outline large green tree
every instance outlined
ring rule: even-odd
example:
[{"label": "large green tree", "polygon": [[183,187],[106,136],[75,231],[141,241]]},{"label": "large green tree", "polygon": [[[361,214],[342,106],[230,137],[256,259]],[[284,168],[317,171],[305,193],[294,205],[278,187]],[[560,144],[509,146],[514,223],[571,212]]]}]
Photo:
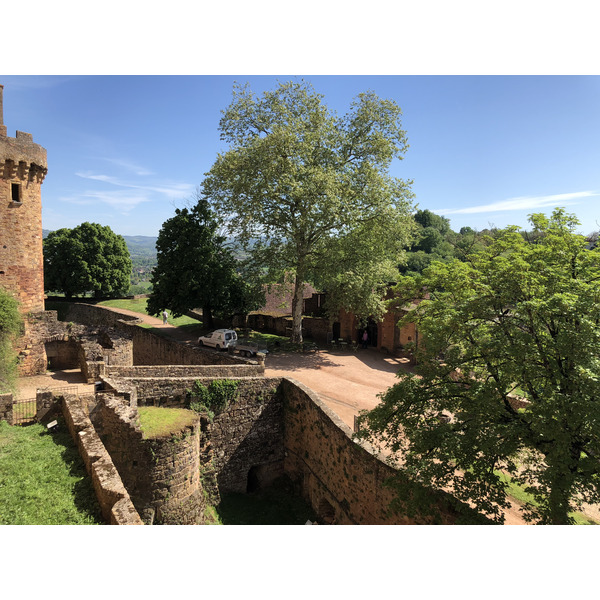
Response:
[{"label": "large green tree", "polygon": [[17,374],[17,359],[13,344],[15,339],[21,331],[22,325],[22,320],[19,312],[18,301],[7,291],[0,286],[0,393],[9,393],[14,391]]},{"label": "large green tree", "polygon": [[158,314],[167,307],[176,317],[185,314],[188,310],[201,307],[203,312],[203,322],[208,327],[214,327],[213,316],[228,317],[238,313],[244,314],[258,307],[260,300],[265,301],[260,285],[254,284],[254,279],[243,270],[243,265],[238,261],[226,243],[226,237],[219,233],[220,225],[206,198],[198,197],[195,205],[189,208],[177,209],[174,216],[163,224],[157,240],[157,263],[151,278],[153,290],[148,302],[148,314]]},{"label": "large green tree", "polygon": [[416,211],[413,217],[417,225],[417,230],[413,241],[407,249],[405,260],[403,264],[399,265],[399,269],[402,274],[413,273],[421,273],[433,260],[450,260],[454,255],[454,248],[452,242],[457,236],[450,228],[450,224],[448,219],[426,209]]},{"label": "large green tree", "polygon": [[235,86],[232,104],[225,110],[220,123],[221,138],[230,148],[218,157],[203,183],[203,192],[227,218],[229,231],[236,236],[257,263],[264,266],[272,282],[291,277],[295,283],[292,307],[294,341],[302,341],[303,288],[306,281],[330,293],[331,298],[351,309],[353,304],[378,308],[375,303],[365,302],[365,298],[380,295],[382,284],[394,278],[413,224],[410,214],[411,183],[388,175],[393,159],[401,159],[408,146],[405,133],[401,126],[401,110],[394,101],[380,99],[372,92],[359,94],[346,115],[340,117],[327,109],[321,96],[307,83],[287,82],[257,97],[245,86]]},{"label": "large green tree", "polygon": [[43,243],[44,259],[44,287],[47,292],[63,292],[67,298],[91,292],[97,297],[116,297],[127,293],[129,289],[132,264],[127,246],[123,237],[114,233],[109,226],[86,222],[72,229],[63,228],[49,233]]},{"label": "large green tree", "polygon": [[416,322],[422,342],[418,352],[419,366],[415,374],[403,374],[374,410],[362,417],[363,435],[383,442],[402,457],[405,469],[421,482],[445,488],[461,499],[473,502],[482,511],[502,521],[501,508],[507,506],[506,483],[499,475],[502,471],[533,494],[536,502],[526,506],[525,517],[540,523],[570,524],[570,513],[584,502],[599,503],[600,499],[600,250],[588,250],[584,237],[574,233],[578,221],[559,208],[548,218],[539,213],[531,216],[536,243],[528,243],[515,227],[499,231],[488,246],[471,255],[468,262],[434,263],[419,276],[403,278],[396,292],[407,301],[425,297],[405,320]]}]

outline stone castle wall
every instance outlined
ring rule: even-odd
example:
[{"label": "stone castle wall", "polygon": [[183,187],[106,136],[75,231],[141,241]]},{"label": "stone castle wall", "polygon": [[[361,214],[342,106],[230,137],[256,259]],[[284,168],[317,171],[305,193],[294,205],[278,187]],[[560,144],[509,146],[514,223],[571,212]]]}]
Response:
[{"label": "stone castle wall", "polygon": [[144,439],[139,423],[137,408],[128,406],[121,398],[107,394],[101,394],[99,402],[99,428],[101,439],[113,460],[136,508],[146,522],[170,524],[199,524],[203,522],[205,503],[200,482],[200,453],[199,449],[200,431],[200,418],[196,416],[196,422],[176,434],[156,439]]},{"label": "stone castle wall", "polygon": [[[393,513],[388,509],[395,497],[393,489],[386,485],[386,481],[402,474],[379,458],[374,451],[367,446],[357,444],[352,438],[352,432],[310,389],[291,379],[282,379],[281,390],[285,405],[285,471],[297,485],[303,496],[325,522],[340,524],[414,524],[431,522],[430,518],[411,519],[404,513]],[[437,508],[440,523],[453,524],[466,517],[473,518],[469,508],[458,504],[448,495],[418,486],[420,492],[426,493]],[[404,476],[402,485],[418,488]]]},{"label": "stone castle wall", "polygon": [[250,483],[258,488],[265,487],[278,476],[283,474],[284,446],[284,418],[283,405],[279,391],[280,379],[260,379],[238,381],[238,399],[227,408],[223,413],[216,415],[212,423],[208,425],[205,437],[210,443],[212,454],[210,467],[216,475],[219,491],[245,493]]},{"label": "stone castle wall", "polygon": [[31,134],[17,131],[15,138],[7,137],[6,128],[3,124],[2,103],[3,86],[0,85],[0,285],[12,293],[19,301],[22,314],[44,311],[42,228],[41,185],[47,172],[47,155],[46,150],[34,142]]}]

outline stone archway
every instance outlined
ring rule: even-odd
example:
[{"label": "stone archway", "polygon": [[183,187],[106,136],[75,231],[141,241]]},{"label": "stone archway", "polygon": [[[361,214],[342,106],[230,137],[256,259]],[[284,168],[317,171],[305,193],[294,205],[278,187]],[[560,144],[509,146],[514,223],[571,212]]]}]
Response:
[{"label": "stone archway", "polygon": [[258,491],[261,489],[260,466],[252,466],[248,472],[246,490],[247,493],[253,493]]}]

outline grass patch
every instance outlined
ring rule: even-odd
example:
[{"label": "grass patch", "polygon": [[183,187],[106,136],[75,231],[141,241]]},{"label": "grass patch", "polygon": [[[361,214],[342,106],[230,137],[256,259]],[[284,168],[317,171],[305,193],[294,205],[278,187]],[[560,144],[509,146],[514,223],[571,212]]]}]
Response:
[{"label": "grass patch", "polygon": [[309,505],[301,498],[292,493],[292,487],[287,477],[282,477],[267,489],[251,494],[231,493],[222,495],[220,504],[215,508],[220,523],[226,525],[304,525],[307,520],[316,521],[316,515]]},{"label": "grass patch", "polygon": [[113,308],[128,310],[142,314],[147,316],[147,298],[139,298],[137,299],[114,299],[103,301],[97,304],[100,306],[105,306]]},{"label": "grass patch", "polygon": [[59,431],[50,434],[43,425],[37,424],[26,427],[13,427],[4,422],[0,422],[0,524],[25,525],[86,525],[103,523],[101,512],[83,462],[71,437],[67,431],[64,422],[59,419]]},{"label": "grass patch", "polygon": [[[100,302],[98,306],[105,306],[120,309],[127,310],[138,313],[141,315],[148,316],[147,309],[147,298],[140,298],[136,299],[117,299]],[[176,318],[169,316],[168,323],[181,329],[193,337],[198,336],[205,332],[201,321],[184,315]],[[157,328],[150,324],[142,323],[142,327],[152,330],[154,334],[170,337],[163,333],[161,329]]]},{"label": "grass patch", "polygon": [[251,340],[258,343],[263,346],[266,346],[269,352],[275,352],[279,350],[288,352],[301,351],[301,345],[291,342],[290,338],[274,334],[264,333],[253,330],[251,330],[247,337]]},{"label": "grass patch", "polygon": [[189,425],[193,424],[197,418],[194,412],[184,409],[173,408],[149,407],[138,407],[140,425],[145,439],[149,439],[167,436],[179,432]]},{"label": "grass patch", "polygon": [[[507,495],[522,505],[527,503],[536,506],[538,505],[533,496],[524,490],[523,487],[513,482],[511,477],[504,473],[497,471],[494,472],[499,476],[500,480],[508,483]],[[582,513],[577,512],[568,514],[575,520],[575,524],[580,525],[596,525],[597,523]]]}]

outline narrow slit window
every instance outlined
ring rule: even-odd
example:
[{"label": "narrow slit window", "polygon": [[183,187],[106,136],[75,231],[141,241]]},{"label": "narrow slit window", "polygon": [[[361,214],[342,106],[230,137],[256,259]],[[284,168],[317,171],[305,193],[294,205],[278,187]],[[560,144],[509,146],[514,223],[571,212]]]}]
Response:
[{"label": "narrow slit window", "polygon": [[16,183],[12,183],[11,186],[12,201],[15,202],[20,203],[21,201],[21,188],[20,184]]}]

